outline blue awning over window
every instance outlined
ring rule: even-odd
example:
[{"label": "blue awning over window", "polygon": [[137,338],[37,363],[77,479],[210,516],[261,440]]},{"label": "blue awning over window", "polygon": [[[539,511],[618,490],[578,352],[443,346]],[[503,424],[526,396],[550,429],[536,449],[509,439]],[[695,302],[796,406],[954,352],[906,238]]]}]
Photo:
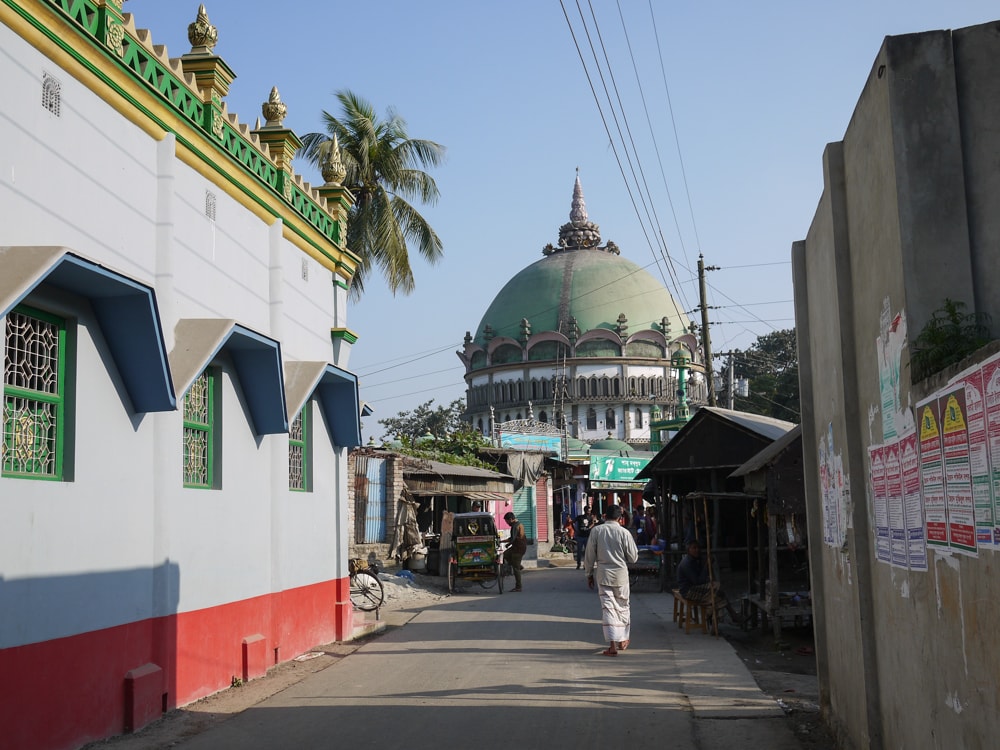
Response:
[{"label": "blue awning over window", "polygon": [[171,383],[171,375],[154,292],[151,287],[80,256],[63,247],[0,247],[0,316],[4,316],[40,285],[44,284],[73,293],[89,301],[133,407],[138,412],[154,412],[176,410],[176,400]]},{"label": "blue awning over window", "polygon": [[308,398],[316,393],[333,445],[350,448],[361,446],[361,431],[360,427],[361,405],[358,392],[357,375],[325,362],[286,362],[285,369],[288,386],[288,413],[295,414],[300,410]]},{"label": "blue awning over window", "polygon": [[224,351],[231,357],[256,434],[276,434],[288,431],[284,381],[279,342],[243,326],[230,319],[181,319],[175,328],[175,345],[170,354],[170,363],[176,378],[176,394],[179,401],[194,380],[219,353]]}]

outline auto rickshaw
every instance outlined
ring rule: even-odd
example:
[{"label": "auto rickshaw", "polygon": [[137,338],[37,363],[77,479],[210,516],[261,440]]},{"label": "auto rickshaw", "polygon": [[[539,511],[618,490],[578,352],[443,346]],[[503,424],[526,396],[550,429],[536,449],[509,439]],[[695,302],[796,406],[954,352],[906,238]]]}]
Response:
[{"label": "auto rickshaw", "polygon": [[503,547],[500,542],[494,518],[491,514],[483,512],[457,513],[453,518],[453,528],[452,533],[453,543],[448,566],[448,591],[454,592],[457,580],[475,581],[485,588],[497,585],[499,593],[503,594],[503,579],[505,572],[503,561]]}]

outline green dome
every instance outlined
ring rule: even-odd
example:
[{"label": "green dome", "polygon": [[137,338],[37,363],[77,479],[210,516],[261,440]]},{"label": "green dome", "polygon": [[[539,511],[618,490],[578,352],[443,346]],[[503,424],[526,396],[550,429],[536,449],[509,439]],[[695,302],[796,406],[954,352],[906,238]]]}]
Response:
[{"label": "green dome", "polygon": [[597,450],[606,451],[634,451],[634,447],[623,441],[614,438],[610,437],[595,442],[590,445],[591,451]]},{"label": "green dome", "polygon": [[[689,320],[660,281],[631,261],[620,256],[618,248],[612,241],[601,247],[598,226],[588,220],[580,183],[577,177],[569,223],[560,228],[559,248],[548,244],[543,251],[545,257],[520,271],[502,288],[484,314],[473,338],[475,344],[486,345],[489,339],[501,336],[522,340],[525,334],[535,335],[555,330],[573,339],[592,329],[618,330],[624,324],[623,337],[649,328],[664,333],[669,340],[685,333]],[[522,330],[522,318],[527,320],[530,331]],[[663,330],[664,318],[669,326],[669,332]]]}]

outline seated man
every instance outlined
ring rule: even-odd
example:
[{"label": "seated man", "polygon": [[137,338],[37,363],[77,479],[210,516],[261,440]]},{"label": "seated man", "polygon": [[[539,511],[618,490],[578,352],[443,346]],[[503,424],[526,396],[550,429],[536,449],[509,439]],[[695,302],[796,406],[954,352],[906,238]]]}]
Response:
[{"label": "seated man", "polygon": [[741,624],[744,619],[734,609],[717,581],[709,583],[708,569],[700,555],[700,545],[697,540],[692,539],[687,541],[687,553],[682,559],[677,568],[678,589],[682,597],[688,601],[712,608],[714,595],[714,608],[716,612],[724,608],[729,614],[734,623]]}]

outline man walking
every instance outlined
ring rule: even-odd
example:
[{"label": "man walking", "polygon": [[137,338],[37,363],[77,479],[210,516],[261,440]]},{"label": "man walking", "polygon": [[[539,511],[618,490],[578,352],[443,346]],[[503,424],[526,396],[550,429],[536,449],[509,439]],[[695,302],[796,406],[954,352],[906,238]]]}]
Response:
[{"label": "man walking", "polygon": [[514,592],[522,592],[522,559],[526,552],[527,542],[526,536],[523,526],[512,511],[505,514],[504,519],[510,527],[510,535],[506,541],[509,545],[506,555],[506,559],[511,565],[515,580]]},{"label": "man walking", "polygon": [[619,650],[628,649],[630,634],[630,590],[628,564],[636,562],[638,557],[637,547],[630,531],[621,525],[622,511],[619,505],[610,505],[605,512],[605,521],[591,530],[586,550],[584,564],[589,588],[594,589],[596,584],[602,611],[602,623],[604,636],[610,645],[602,654],[606,656],[617,656]]}]

